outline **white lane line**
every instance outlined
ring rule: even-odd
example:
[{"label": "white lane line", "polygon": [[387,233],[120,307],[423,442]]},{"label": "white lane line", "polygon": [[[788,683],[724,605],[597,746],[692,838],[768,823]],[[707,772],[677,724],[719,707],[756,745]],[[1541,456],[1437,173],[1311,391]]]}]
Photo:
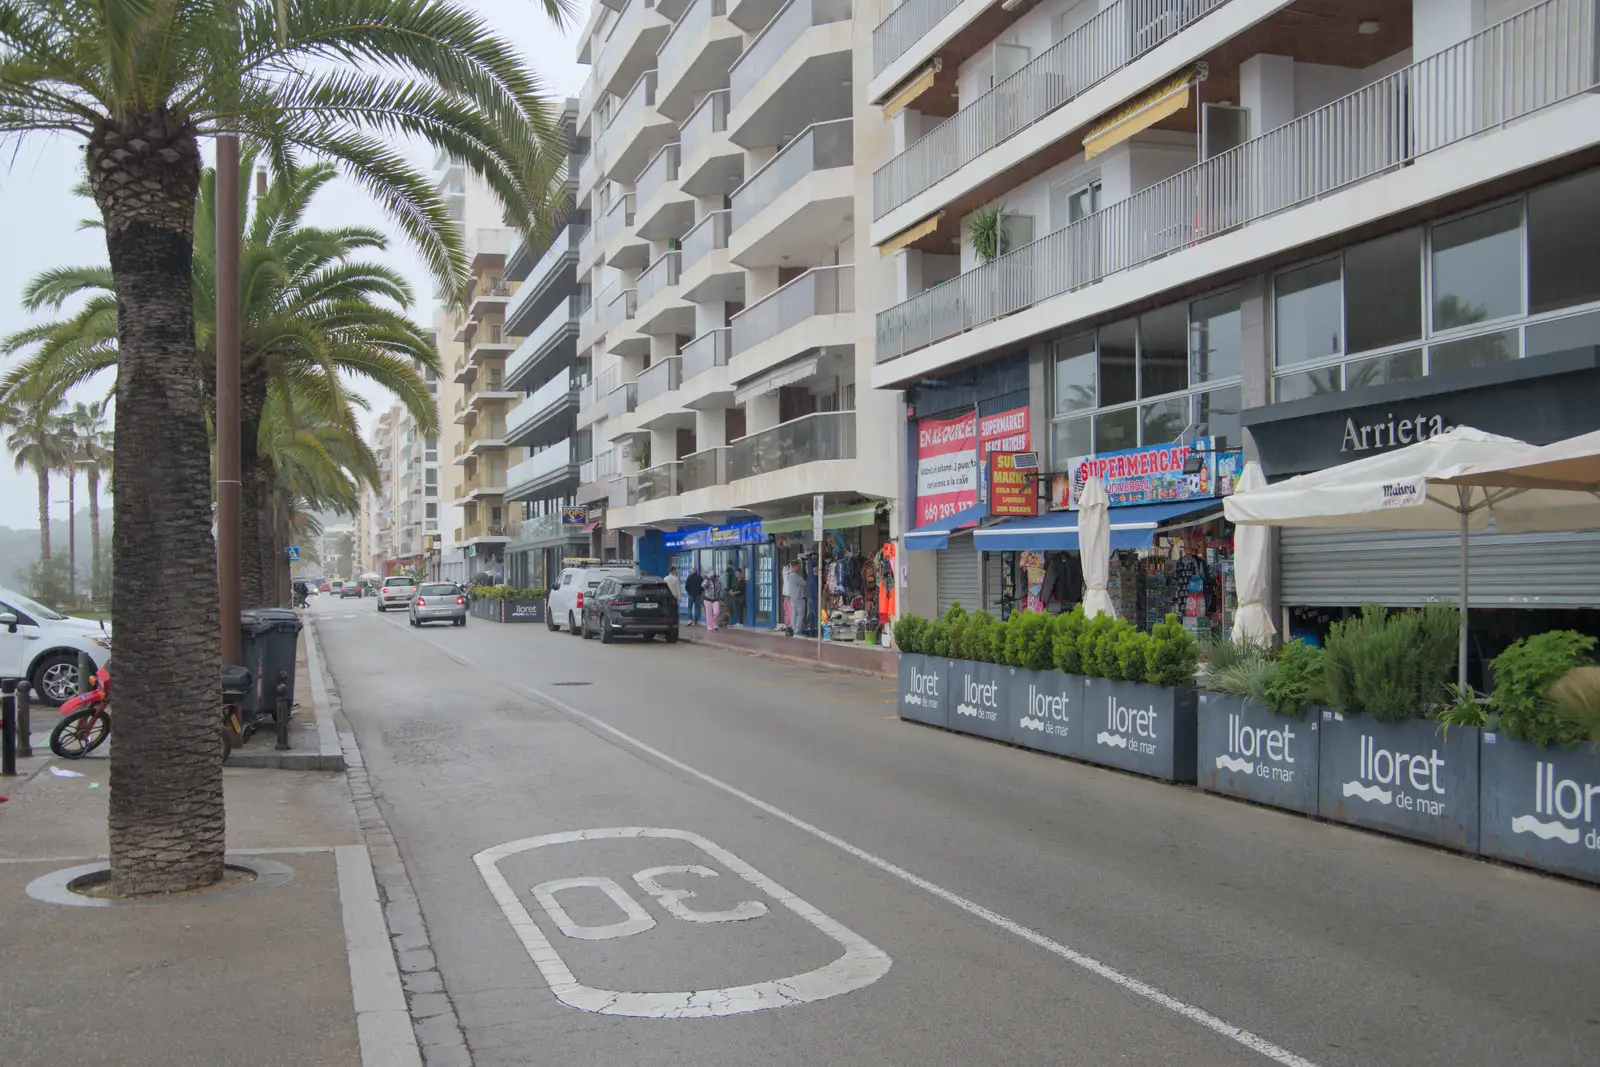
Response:
[{"label": "white lane line", "polygon": [[[667,765],[693,777],[807,833],[919,889],[1122,988],[1233,1041],[1284,1067],[1318,1067],[1314,1062],[1168,994],[1158,988],[940,886],[665,753],[598,718],[537,689],[517,683],[519,689],[571,717],[587,723]],[[483,669],[458,653],[450,653],[475,669]],[[450,651],[420,634],[416,635],[442,651]]]}]

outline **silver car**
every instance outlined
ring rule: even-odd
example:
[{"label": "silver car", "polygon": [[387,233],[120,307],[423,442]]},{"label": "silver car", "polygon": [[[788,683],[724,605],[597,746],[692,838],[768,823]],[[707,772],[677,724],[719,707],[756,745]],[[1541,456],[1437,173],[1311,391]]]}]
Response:
[{"label": "silver car", "polygon": [[417,592],[417,581],[409,576],[391,575],[380,584],[378,611],[383,612],[392,607],[399,608],[405,606],[413,600]]},{"label": "silver car", "polygon": [[466,626],[468,607],[464,590],[452,583],[426,583],[415,589],[415,595],[410,598],[409,619],[411,626],[420,626],[425,623],[439,621],[449,621],[458,626]]}]

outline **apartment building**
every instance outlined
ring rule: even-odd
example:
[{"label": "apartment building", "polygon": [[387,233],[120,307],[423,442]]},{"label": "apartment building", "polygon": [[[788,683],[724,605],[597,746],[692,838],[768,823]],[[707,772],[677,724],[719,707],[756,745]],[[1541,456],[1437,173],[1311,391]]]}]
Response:
[{"label": "apartment building", "polygon": [[[651,570],[745,570],[750,586],[748,623],[776,625],[778,569],[793,558],[869,559],[892,534],[891,509],[899,487],[901,400],[894,392],[871,390],[873,338],[856,264],[870,248],[858,203],[871,175],[863,166],[855,57],[858,27],[850,0],[624,0],[594,5],[578,51],[592,69],[578,102],[577,133],[590,141],[576,188],[592,222],[577,240],[576,271],[590,298],[577,323],[576,348],[592,369],[592,383],[580,393],[576,423],[592,434],[594,458],[580,469],[579,502],[607,501],[608,549],[640,558]],[[825,514],[823,544],[812,539],[812,512],[819,497]]]},{"label": "apartment building", "polygon": [[[398,474],[400,465],[399,428],[401,409],[396,405],[380,413],[373,427],[371,446],[378,469],[378,484],[373,491],[371,528],[368,538],[372,569],[379,573],[387,573],[387,563],[397,555],[399,541]],[[334,562],[325,555],[323,560],[325,568],[331,568]]]},{"label": "apartment building", "polygon": [[[873,306],[874,388],[902,392],[908,405],[905,499],[917,511],[906,552],[908,605],[921,612],[1030,594],[1016,558],[1075,550],[1074,493],[1090,470],[1114,482],[1113,547],[1130,550],[1165,544],[1227,566],[1227,532],[1208,522],[1243,458],[1258,459],[1270,477],[1321,469],[1461,423],[1541,443],[1600,427],[1590,396],[1600,381],[1600,266],[1589,252],[1600,232],[1600,135],[1594,0],[1133,0],[995,4],[969,0],[913,0],[882,12],[863,47],[865,95],[889,151],[874,165],[869,198],[857,204],[881,263],[891,266],[893,298]],[[1314,630],[1317,616],[1365,601],[1412,605],[1448,591],[1437,581],[1444,540],[1364,531],[1282,531],[1274,592],[1290,631]],[[1590,566],[1597,538],[1489,535],[1473,564],[1473,606],[1596,607],[1600,597]],[[960,455],[981,473],[985,418],[1021,412],[1005,421],[1045,471],[1037,518],[993,519],[978,488],[951,497],[929,489],[950,426],[975,414],[979,438]]]}]

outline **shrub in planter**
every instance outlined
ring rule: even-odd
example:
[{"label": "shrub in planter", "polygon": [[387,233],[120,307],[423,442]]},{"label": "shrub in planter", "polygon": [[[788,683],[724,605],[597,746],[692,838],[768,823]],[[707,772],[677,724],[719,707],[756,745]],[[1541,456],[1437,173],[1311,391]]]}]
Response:
[{"label": "shrub in planter", "polygon": [[1149,681],[1159,685],[1177,687],[1194,686],[1200,648],[1194,638],[1182,625],[1175,614],[1168,614],[1163,621],[1154,626],[1144,645],[1146,659],[1145,674]]},{"label": "shrub in planter", "polygon": [[929,620],[914,614],[904,614],[895,622],[893,631],[896,644],[902,653],[921,654],[924,650],[923,643],[929,627]]},{"label": "shrub in planter", "polygon": [[1600,667],[1585,666],[1570,671],[1551,688],[1550,695],[1558,714],[1591,740],[1600,742]]},{"label": "shrub in planter", "polygon": [[1550,692],[1553,686],[1575,668],[1591,665],[1595,639],[1572,631],[1552,631],[1516,641],[1493,661],[1495,687],[1491,697],[1503,730],[1510,737],[1540,745],[1577,742],[1588,736],[1583,726],[1560,714]]},{"label": "shrub in planter", "polygon": [[950,647],[952,623],[943,617],[931,623],[927,631],[923,650],[924,654],[930,655],[940,658],[946,658],[950,652]]},{"label": "shrub in planter", "polygon": [[1033,612],[1014,612],[1006,624],[1005,645],[1005,661],[1015,667],[1036,671],[1051,669],[1054,657],[1053,624],[1050,616]]},{"label": "shrub in planter", "polygon": [[987,611],[978,611],[965,616],[952,627],[949,648],[949,657],[983,663],[997,663],[996,645],[1004,639],[1003,629]]},{"label": "shrub in planter", "polygon": [[1051,629],[1052,633],[1051,641],[1052,661],[1055,670],[1072,675],[1083,674],[1080,640],[1086,620],[1081,604],[1054,618]]},{"label": "shrub in planter", "polygon": [[1117,676],[1131,682],[1143,682],[1147,680],[1147,660],[1152,642],[1150,636],[1130,626],[1113,630],[1116,639],[1113,649],[1116,658]]},{"label": "shrub in planter", "polygon": [[1326,695],[1323,651],[1297,640],[1288,641],[1279,651],[1265,683],[1261,702],[1278,716],[1302,718],[1312,705],[1326,703]]},{"label": "shrub in planter", "polygon": [[1364,605],[1359,616],[1334,624],[1327,639],[1324,660],[1329,698],[1334,707],[1347,714],[1365,713],[1382,722],[1396,722],[1425,717],[1456,666],[1460,611],[1455,605],[1436,603],[1419,610],[1391,612],[1378,605]]},{"label": "shrub in planter", "polygon": [[1208,672],[1203,684],[1210,691],[1200,694],[1197,772],[1200,785],[1206,790],[1307,814],[1317,814],[1319,802],[1320,711],[1312,705],[1322,702],[1322,652],[1293,640],[1276,652],[1251,644],[1207,643]]}]

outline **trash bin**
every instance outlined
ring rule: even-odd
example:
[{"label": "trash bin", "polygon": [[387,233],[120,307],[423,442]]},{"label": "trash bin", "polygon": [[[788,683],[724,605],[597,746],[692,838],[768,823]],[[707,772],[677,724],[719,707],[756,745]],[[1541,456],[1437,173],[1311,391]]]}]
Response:
[{"label": "trash bin", "polygon": [[258,608],[241,612],[241,627],[243,664],[254,674],[254,684],[245,698],[241,709],[246,723],[253,723],[262,718],[273,718],[276,708],[276,690],[280,670],[286,672],[287,692],[290,708],[294,703],[295,664],[301,621],[296,611],[284,608]]}]

